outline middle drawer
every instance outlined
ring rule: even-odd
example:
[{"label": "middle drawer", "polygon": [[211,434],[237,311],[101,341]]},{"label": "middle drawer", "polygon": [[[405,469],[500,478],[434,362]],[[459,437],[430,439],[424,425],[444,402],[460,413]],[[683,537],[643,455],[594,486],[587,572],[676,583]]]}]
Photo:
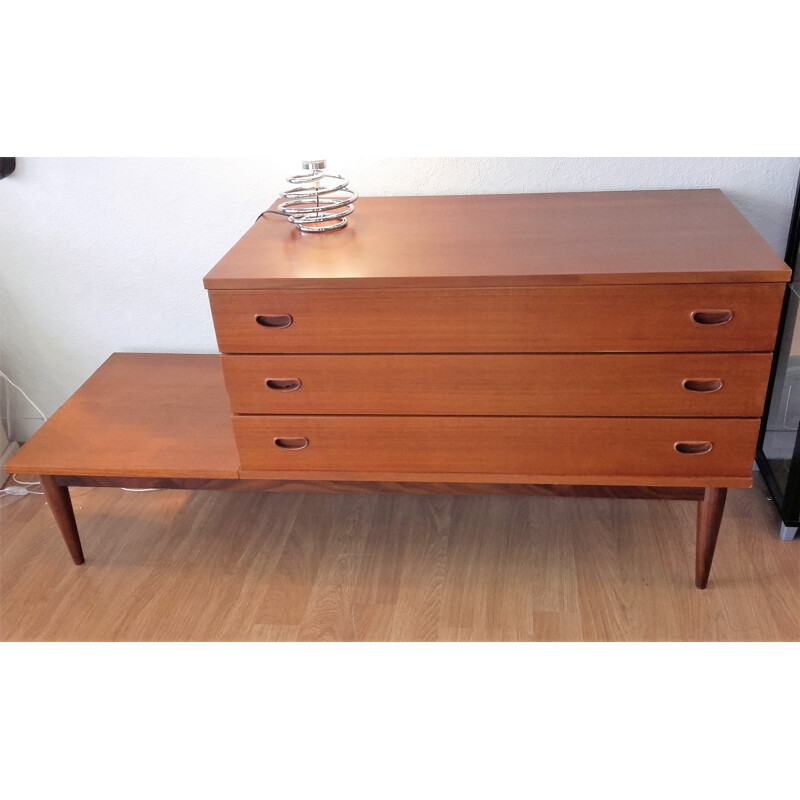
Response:
[{"label": "middle drawer", "polygon": [[769,353],[688,354],[424,355],[246,355],[222,356],[222,364],[233,414],[454,415],[760,417],[771,361]]}]

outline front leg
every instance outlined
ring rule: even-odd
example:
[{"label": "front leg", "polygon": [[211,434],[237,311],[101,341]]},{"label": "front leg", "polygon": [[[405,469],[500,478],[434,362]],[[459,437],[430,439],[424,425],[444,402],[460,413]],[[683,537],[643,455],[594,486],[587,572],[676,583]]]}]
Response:
[{"label": "front leg", "polygon": [[697,535],[696,542],[696,587],[702,589],[706,588],[713,558],[718,534],[727,494],[727,488],[714,488],[706,487],[704,499],[698,502]]},{"label": "front leg", "polygon": [[68,487],[56,484],[54,478],[48,475],[41,475],[40,480],[51,509],[74,563],[78,565],[83,564],[85,559],[82,550]]}]

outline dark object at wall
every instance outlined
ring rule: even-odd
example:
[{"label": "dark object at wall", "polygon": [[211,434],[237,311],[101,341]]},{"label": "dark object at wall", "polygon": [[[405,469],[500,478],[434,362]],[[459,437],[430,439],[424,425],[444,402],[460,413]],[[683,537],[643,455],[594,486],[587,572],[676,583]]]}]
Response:
[{"label": "dark object at wall", "polygon": [[756,456],[757,464],[780,513],[782,523],[780,538],[787,541],[795,536],[800,525],[800,276],[796,268],[800,246],[800,180],[799,176],[785,259],[793,271],[793,281],[787,288],[777,349]]},{"label": "dark object at wall", "polygon": [[0,157],[0,179],[4,178],[10,175],[14,172],[16,165],[16,158]]}]

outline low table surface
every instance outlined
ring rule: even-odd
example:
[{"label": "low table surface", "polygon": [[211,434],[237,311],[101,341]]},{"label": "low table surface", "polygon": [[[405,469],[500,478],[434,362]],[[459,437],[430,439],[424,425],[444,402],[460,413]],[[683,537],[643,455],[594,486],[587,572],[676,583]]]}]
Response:
[{"label": "low table surface", "polygon": [[232,430],[229,405],[219,355],[117,353],[112,355],[15,455],[5,466],[8,473],[97,476],[232,479],[239,478],[239,457]]}]

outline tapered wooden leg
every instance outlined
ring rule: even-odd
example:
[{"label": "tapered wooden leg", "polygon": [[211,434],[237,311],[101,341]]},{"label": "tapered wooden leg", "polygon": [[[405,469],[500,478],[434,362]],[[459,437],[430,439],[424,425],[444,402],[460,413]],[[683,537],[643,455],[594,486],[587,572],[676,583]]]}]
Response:
[{"label": "tapered wooden leg", "polygon": [[51,476],[41,475],[40,480],[51,509],[74,563],[78,565],[83,564],[85,559],[82,550],[68,487],[57,485]]},{"label": "tapered wooden leg", "polygon": [[727,488],[705,488],[704,500],[698,502],[697,536],[696,541],[696,587],[702,589],[706,588],[713,558],[718,534],[727,494]]}]

